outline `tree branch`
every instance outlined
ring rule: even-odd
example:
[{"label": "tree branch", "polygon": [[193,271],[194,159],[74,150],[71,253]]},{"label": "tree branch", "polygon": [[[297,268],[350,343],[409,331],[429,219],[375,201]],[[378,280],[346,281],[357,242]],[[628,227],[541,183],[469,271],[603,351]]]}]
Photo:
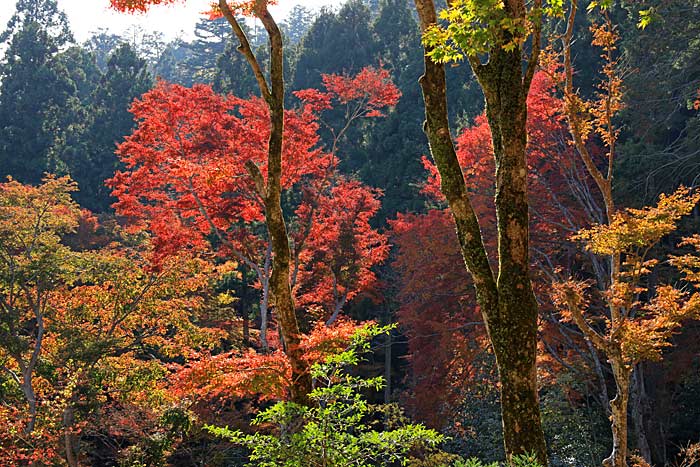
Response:
[{"label": "tree branch", "polygon": [[240,43],[238,49],[244,56],[252,68],[254,75],[262,94],[262,97],[269,103],[272,96],[267,81],[260,65],[251,47],[247,37],[226,0],[219,0],[219,7],[223,15],[232,27]]}]

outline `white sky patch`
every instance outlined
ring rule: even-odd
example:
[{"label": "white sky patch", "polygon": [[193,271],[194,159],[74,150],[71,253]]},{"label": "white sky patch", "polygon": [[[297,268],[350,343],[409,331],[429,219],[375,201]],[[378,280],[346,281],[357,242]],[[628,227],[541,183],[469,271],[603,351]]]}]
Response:
[{"label": "white sky patch", "polygon": [[[166,40],[170,40],[180,37],[184,39],[190,39],[196,23],[201,17],[200,13],[208,9],[211,0],[185,0],[179,3],[169,5],[152,7],[148,14],[128,14],[115,12],[109,8],[109,0],[57,0],[58,5],[68,16],[72,30],[78,42],[83,42],[95,31],[103,27],[116,34],[121,34],[134,26],[139,26],[145,30],[162,32]],[[343,0],[280,0],[280,5],[270,8],[277,20],[281,21],[296,4],[301,4],[311,9],[315,9],[325,6],[339,6]],[[5,29],[6,24],[15,11],[15,0],[0,0],[0,31]]]}]

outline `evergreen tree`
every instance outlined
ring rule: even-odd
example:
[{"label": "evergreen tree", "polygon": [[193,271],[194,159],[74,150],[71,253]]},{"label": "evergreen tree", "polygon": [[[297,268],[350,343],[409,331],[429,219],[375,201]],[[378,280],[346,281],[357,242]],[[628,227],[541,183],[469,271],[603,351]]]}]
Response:
[{"label": "evergreen tree", "polygon": [[616,184],[626,201],[639,205],[647,204],[661,193],[673,190],[681,183],[696,187],[700,181],[700,108],[695,108],[694,102],[699,98],[700,78],[700,0],[671,0],[659,5],[656,13],[663,19],[652,23],[642,31],[637,28],[635,20],[643,6],[631,3],[629,16],[623,24],[623,37],[622,48],[628,61],[635,71],[626,78],[627,108],[623,116],[626,128],[620,161],[620,177]]},{"label": "evergreen tree", "polygon": [[103,212],[109,209],[112,200],[109,189],[104,185],[104,181],[112,176],[118,167],[118,160],[115,154],[116,145],[130,132],[134,125],[132,116],[128,111],[133,101],[151,88],[153,82],[146,60],[139,57],[130,45],[123,43],[113,53],[108,60],[107,69],[93,93],[91,118],[76,146],[66,148],[68,164],[71,175],[78,182],[80,190],[76,195],[76,199],[84,206],[96,212]]},{"label": "evergreen tree", "polygon": [[217,62],[216,73],[214,77],[213,87],[216,92],[223,93],[229,93],[244,98],[254,95],[259,95],[259,91],[254,77],[247,71],[249,66],[242,54],[237,49],[238,44],[234,41],[230,41],[226,46],[223,53],[218,57]]},{"label": "evergreen tree", "polygon": [[9,21],[6,29],[0,36],[0,43],[7,43],[13,36],[21,31],[26,29],[27,25],[34,23],[41,25],[41,29],[50,37],[54,45],[59,48],[73,41],[73,37],[69,25],[67,18],[64,12],[58,9],[56,0],[18,0],[15,8],[15,12]]},{"label": "evergreen tree", "polygon": [[154,74],[157,78],[166,80],[166,81],[186,86],[192,85],[192,77],[186,75],[184,70],[182,64],[190,54],[190,50],[187,43],[181,39],[176,39],[166,45],[154,68]]},{"label": "evergreen tree", "polygon": [[419,210],[424,202],[417,190],[424,176],[424,170],[417,154],[426,153],[428,149],[421,132],[422,112],[421,108],[422,100],[417,82],[422,72],[422,56],[420,46],[420,34],[407,0],[384,0],[380,11],[373,25],[373,29],[377,42],[377,52],[384,67],[390,69],[398,86],[402,92],[402,96],[394,112],[388,114],[385,120],[377,122],[368,136],[367,158],[362,167],[356,167],[362,179],[371,186],[381,187],[385,190],[380,216],[385,219],[393,216],[397,211]]},{"label": "evergreen tree", "polygon": [[299,4],[294,6],[283,22],[281,26],[286,39],[292,44],[296,44],[300,43],[304,36],[311,27],[315,19],[315,15],[313,11]]},{"label": "evergreen tree", "polygon": [[[0,168],[2,176],[11,175],[20,181],[35,183],[40,181],[45,170],[53,170],[48,155],[53,144],[55,125],[60,123],[55,117],[59,108],[63,107],[76,90],[66,70],[56,59],[58,52],[72,40],[65,15],[57,9],[56,0],[18,0],[17,10],[0,39],[8,45],[0,71]],[[47,117],[51,112],[55,116],[50,123]]]},{"label": "evergreen tree", "polygon": [[376,41],[371,29],[371,14],[366,5],[360,0],[349,0],[336,15],[329,10],[322,10],[320,14],[302,41],[293,82],[295,89],[317,88],[321,81],[321,74],[339,73],[344,72],[354,74],[367,65],[376,65]]},{"label": "evergreen tree", "polygon": [[204,83],[211,84],[216,80],[219,57],[225,54],[227,45],[232,42],[233,37],[230,26],[224,17],[215,20],[203,19],[197,22],[194,33],[195,37],[194,41],[187,45],[188,51],[187,55],[179,66],[181,74],[188,77],[192,83]]},{"label": "evergreen tree", "polygon": [[106,69],[109,58],[112,53],[121,43],[125,42],[124,38],[118,35],[110,33],[105,29],[100,29],[94,33],[84,45],[85,47],[95,55],[96,64],[103,73]]},{"label": "evergreen tree", "polygon": [[102,75],[97,65],[94,54],[85,48],[78,46],[73,46],[55,56],[56,66],[68,79],[72,85],[72,91],[60,106],[53,106],[45,113],[43,126],[52,139],[48,154],[48,171],[66,175],[70,170],[68,165],[73,159],[86,157],[88,147],[90,142],[85,139],[85,131],[92,118],[92,97]]}]

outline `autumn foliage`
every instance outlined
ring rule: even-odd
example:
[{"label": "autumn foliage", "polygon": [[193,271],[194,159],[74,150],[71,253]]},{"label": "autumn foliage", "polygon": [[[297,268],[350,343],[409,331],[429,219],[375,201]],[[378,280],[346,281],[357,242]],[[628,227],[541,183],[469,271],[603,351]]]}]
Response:
[{"label": "autumn foliage", "polygon": [[[259,401],[272,400],[289,400],[292,381],[291,367],[287,355],[280,349],[264,355],[250,349],[234,351],[213,355],[197,355],[185,366],[173,366],[172,387],[180,397],[192,404],[204,401],[220,404],[246,398],[253,398]],[[371,323],[359,324],[343,318],[330,326],[320,321],[309,334],[305,335],[301,343],[306,361],[310,364],[322,362],[326,357],[345,350],[354,336]]]},{"label": "autumn foliage", "polygon": [[[264,207],[259,188],[260,183],[250,176],[245,166],[252,161],[265,173],[266,147],[269,131],[266,108],[261,99],[240,99],[233,96],[220,97],[206,86],[198,85],[190,89],[162,82],[134,105],[132,110],[139,124],[138,129],[118,149],[127,170],[116,174],[110,182],[119,201],[115,206],[119,214],[129,219],[133,229],[146,228],[154,234],[154,245],[160,258],[184,249],[198,253],[212,252],[244,262],[259,271],[259,286],[264,288],[268,239],[263,227]],[[329,154],[320,149],[318,112],[327,108],[309,97],[312,91],[306,91],[300,108],[286,112],[282,189],[300,188],[302,193],[290,225],[295,261],[292,272],[302,305],[316,304],[330,307],[329,315],[361,290],[370,288],[375,281],[371,267],[385,260],[387,253],[386,239],[369,225],[369,221],[378,210],[380,192],[336,174]],[[337,76],[324,78],[327,86],[340,93],[334,96],[347,102],[362,99],[360,116],[368,116],[396,100],[397,92],[368,96],[350,92],[348,85],[358,80]],[[373,83],[388,86],[386,71],[369,69],[361,72],[360,84],[375,76]]]},{"label": "autumn foliage", "polygon": [[[246,267],[255,272],[256,281],[251,284],[259,293],[261,353],[247,349],[192,355],[193,363],[178,370],[182,393],[207,396],[286,398],[291,384],[290,359],[275,340],[277,334],[268,319],[275,305],[270,286],[273,252],[265,223],[266,207],[264,198],[268,141],[270,137],[268,108],[263,99],[216,95],[208,86],[183,87],[162,82],[131,107],[139,126],[117,150],[126,168],[109,181],[119,202],[114,205],[132,232],[148,231],[153,237],[155,266],[183,253],[232,266],[227,274],[234,273],[237,267]],[[290,282],[300,316],[316,330],[301,340],[304,358],[314,359],[315,347],[304,347],[324,333],[348,334],[354,325],[339,319],[344,306],[359,294],[370,294],[378,288],[374,268],[389,256],[387,238],[369,223],[379,209],[381,192],[337,172],[334,155],[323,149],[319,139],[320,114],[336,105],[352,106],[353,110],[345,122],[345,129],[356,120],[380,115],[380,111],[396,103],[399,94],[385,70],[367,68],[354,77],[343,75],[323,76],[325,91],[306,90],[297,94],[301,101],[295,109],[285,111],[285,126],[281,178],[291,250]],[[355,88],[368,84],[373,86],[366,91]],[[259,170],[249,170],[253,163]]]}]

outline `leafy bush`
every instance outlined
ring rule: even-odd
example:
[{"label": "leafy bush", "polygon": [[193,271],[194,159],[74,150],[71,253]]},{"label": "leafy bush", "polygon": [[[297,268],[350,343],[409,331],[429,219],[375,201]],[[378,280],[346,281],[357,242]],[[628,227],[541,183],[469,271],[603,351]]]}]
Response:
[{"label": "leafy bush", "polygon": [[369,339],[388,329],[375,326],[362,330],[355,336],[349,348],[345,351],[327,358],[324,363],[314,365],[311,369],[315,387],[309,396],[312,403],[308,407],[289,402],[280,402],[260,413],[252,423],[260,430],[252,435],[226,428],[208,427],[211,432],[250,449],[250,464],[262,467],[307,467],[321,466],[328,467],[353,465],[359,467],[381,465],[406,465],[410,458],[423,456],[436,451],[444,437],[433,430],[418,424],[407,424],[387,430],[377,429],[382,409],[368,403],[361,392],[369,390],[379,390],[383,384],[383,378],[363,378],[349,374],[348,368],[357,365],[360,359],[359,355],[369,349]]}]

